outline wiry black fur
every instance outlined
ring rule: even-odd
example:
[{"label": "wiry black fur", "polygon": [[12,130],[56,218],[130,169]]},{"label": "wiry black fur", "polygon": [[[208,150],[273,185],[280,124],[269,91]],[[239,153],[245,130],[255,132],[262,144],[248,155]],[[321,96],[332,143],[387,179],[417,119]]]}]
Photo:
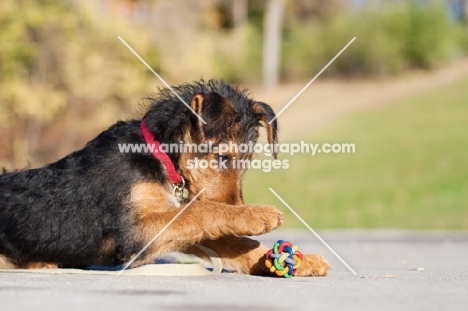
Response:
[{"label": "wiry black fur", "polygon": [[[155,130],[155,135],[163,142],[167,143],[180,141],[186,128],[185,127],[191,126],[195,127],[199,119],[190,111],[185,104],[181,102],[171,90],[166,88],[159,90],[159,94],[153,98],[149,98],[151,105],[149,110],[146,115],[150,128]],[[258,137],[258,131],[255,129],[259,126],[260,116],[254,114],[251,108],[251,100],[247,91],[230,85],[222,81],[213,79],[206,81],[202,80],[198,82],[183,84],[172,88],[189,106],[194,94],[208,94],[213,92],[231,100],[234,105],[234,109],[239,117],[241,131],[238,136],[242,142],[256,141]],[[271,107],[263,103],[257,102],[264,108],[266,120],[270,120],[274,118],[275,114]],[[213,119],[210,116],[210,111],[205,110],[202,116],[206,123],[205,132],[209,132]],[[272,123],[274,137],[274,141],[277,142],[277,120]],[[173,161],[177,163],[177,155],[169,154]],[[220,117],[214,114],[214,118]]]},{"label": "wiry black fur", "polygon": [[[150,154],[124,153],[119,152],[118,144],[132,143],[139,144],[145,143],[140,128],[140,119],[117,123],[92,140],[82,149],[69,155],[58,161],[40,168],[0,174],[0,254],[7,256],[20,266],[28,262],[46,262],[55,263],[63,267],[79,267],[94,264],[98,262],[111,264],[128,260],[130,255],[138,252],[142,247],[128,236],[130,225],[126,203],[133,185],[142,181],[151,181],[163,184],[167,182],[161,163]],[[186,130],[197,127],[198,119],[169,89],[163,89],[157,96],[150,99],[152,103],[145,116],[148,126],[156,138],[163,143],[177,143],[181,141]],[[232,101],[242,129],[240,135],[243,141],[256,140],[258,134],[259,116],[253,114],[251,107],[252,101],[246,93],[221,81],[212,80],[206,81],[202,81],[178,86],[173,89],[189,104],[195,94],[205,94],[215,102],[217,94]],[[209,109],[204,109],[202,116],[208,123],[205,127],[205,132],[210,134],[210,121],[221,118],[215,104],[204,103]],[[114,255],[103,259],[99,251],[103,241],[110,238],[119,243]],[[265,105],[266,118],[270,119],[275,115],[270,107]],[[177,168],[179,158],[178,154],[169,154]],[[276,140],[276,120],[273,124]]]}]

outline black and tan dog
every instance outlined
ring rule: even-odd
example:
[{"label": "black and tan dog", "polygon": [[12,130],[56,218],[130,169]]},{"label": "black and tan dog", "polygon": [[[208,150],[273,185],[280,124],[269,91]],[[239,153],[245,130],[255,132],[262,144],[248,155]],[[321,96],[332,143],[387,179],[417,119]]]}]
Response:
[{"label": "black and tan dog", "polygon": [[[204,256],[194,243],[200,243],[216,251],[222,259],[225,266],[243,273],[260,275],[269,273],[263,265],[266,248],[258,242],[246,237],[271,231],[283,223],[283,214],[273,206],[244,204],[242,193],[242,180],[245,169],[236,168],[187,168],[186,162],[195,158],[229,162],[234,158],[251,159],[253,154],[236,152],[220,155],[215,151],[203,154],[170,152],[155,155],[151,153],[122,152],[118,147],[124,144],[177,143],[240,143],[257,142],[259,125],[264,123],[270,143],[276,142],[277,122],[267,123],[276,115],[267,104],[250,99],[245,92],[220,81],[210,80],[174,87],[175,91],[190,105],[193,111],[186,106],[167,88],[151,99],[152,103],[143,119],[116,123],[87,144],[84,148],[42,168],[9,173],[0,176],[0,268],[83,267],[95,264],[109,265],[128,262],[193,198],[204,188],[200,195],[151,245],[131,266],[146,264],[167,252],[178,251]],[[322,276],[329,272],[329,264],[321,255],[306,255],[302,266],[297,274],[301,276]],[[173,187],[181,181],[181,175],[186,180],[186,189],[174,194]],[[205,125],[193,112],[204,118]],[[185,190],[185,200],[180,199]]]}]

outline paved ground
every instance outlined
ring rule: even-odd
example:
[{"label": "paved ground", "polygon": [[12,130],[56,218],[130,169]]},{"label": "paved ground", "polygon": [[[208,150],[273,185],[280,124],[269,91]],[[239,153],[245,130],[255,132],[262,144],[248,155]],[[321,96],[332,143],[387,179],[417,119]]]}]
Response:
[{"label": "paved ground", "polygon": [[466,310],[468,303],[468,233],[454,233],[434,232],[412,233],[396,231],[348,231],[318,232],[359,275],[355,276],[328,251],[311,233],[289,231],[261,237],[270,245],[278,236],[292,240],[306,252],[318,252],[324,254],[332,264],[334,270],[328,278],[300,278],[288,279],[266,278],[229,274],[201,277],[148,277],[81,275],[0,274],[0,310],[46,310],[57,309],[69,311],[76,310],[275,310],[311,310],[316,309],[375,310]]}]

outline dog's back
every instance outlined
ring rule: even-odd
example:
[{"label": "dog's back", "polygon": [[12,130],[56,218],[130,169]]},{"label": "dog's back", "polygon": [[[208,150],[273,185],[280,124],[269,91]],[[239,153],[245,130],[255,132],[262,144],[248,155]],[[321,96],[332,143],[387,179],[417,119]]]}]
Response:
[{"label": "dog's back", "polygon": [[17,265],[21,266],[28,262],[41,261],[56,263],[61,266],[85,266],[95,263],[103,242],[120,234],[119,229],[122,210],[121,205],[130,190],[124,180],[137,177],[127,175],[134,170],[122,168],[131,163],[115,157],[125,157],[125,155],[115,151],[117,140],[123,140],[134,131],[131,123],[120,122],[89,142],[86,147],[42,168],[0,174],[0,253],[12,259]]}]

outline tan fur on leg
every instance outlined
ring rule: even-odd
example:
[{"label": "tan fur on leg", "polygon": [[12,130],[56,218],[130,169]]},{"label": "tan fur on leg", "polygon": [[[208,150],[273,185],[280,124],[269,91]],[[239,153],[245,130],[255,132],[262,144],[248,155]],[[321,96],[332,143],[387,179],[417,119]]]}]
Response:
[{"label": "tan fur on leg", "polygon": [[[268,269],[264,266],[264,255],[268,249],[258,241],[245,237],[223,237],[217,240],[202,241],[202,244],[218,253],[223,262],[223,266],[229,269],[233,269],[239,273],[255,275],[268,275],[269,273]],[[201,258],[207,259],[206,254],[196,247],[190,247],[183,252],[195,255]]]},{"label": "tan fur on leg", "polygon": [[[235,236],[258,235],[271,231],[283,223],[283,214],[272,206],[260,205],[240,205],[236,206],[212,202],[195,201],[168,227],[148,249],[146,253],[133,264],[135,266],[150,262],[161,255],[168,252],[182,250],[196,243],[207,240],[216,240],[224,236]],[[164,212],[147,212],[144,216],[141,212],[135,211],[135,216],[136,225],[131,238],[138,242],[146,244],[158,234],[164,226],[174,218],[180,210],[175,208]]]},{"label": "tan fur on leg", "polygon": [[317,254],[305,254],[302,266],[298,269],[297,276],[326,276],[331,271],[331,267],[327,260],[321,255]]},{"label": "tan fur on leg", "polygon": [[17,267],[9,258],[5,256],[0,254],[0,269],[16,269]]},{"label": "tan fur on leg", "polygon": [[23,268],[30,269],[56,269],[58,268],[57,264],[41,262],[29,262],[31,263],[27,263]]},{"label": "tan fur on leg", "polygon": [[[223,262],[223,265],[227,268],[235,269],[239,273],[255,275],[272,275],[265,266],[265,254],[269,249],[259,242],[245,237],[223,237],[217,240],[201,242],[203,245],[212,249],[218,253]],[[297,276],[326,276],[330,270],[330,266],[323,256],[312,254],[305,254],[302,265],[297,272]],[[191,247],[183,252],[195,255],[199,257],[207,259],[205,254],[196,247]]]}]

